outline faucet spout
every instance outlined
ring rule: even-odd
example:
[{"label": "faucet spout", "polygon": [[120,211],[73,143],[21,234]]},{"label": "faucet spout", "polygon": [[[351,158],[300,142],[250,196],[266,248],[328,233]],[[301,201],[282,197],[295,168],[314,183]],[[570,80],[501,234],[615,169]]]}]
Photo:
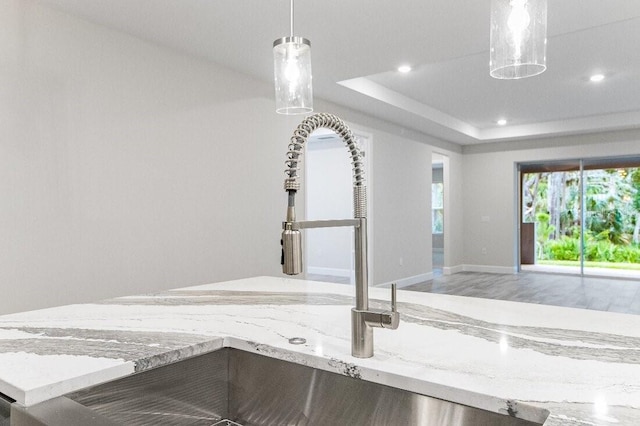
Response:
[{"label": "faucet spout", "polygon": [[[366,187],[364,183],[364,161],[353,134],[346,124],[334,114],[318,113],[305,118],[296,129],[290,141],[287,155],[284,188],[288,194],[288,202],[286,220],[283,224],[283,229],[281,241],[282,247],[281,263],[285,274],[296,275],[303,271],[302,254],[301,229],[340,226],[353,226],[355,230],[355,255],[356,305],[352,312],[352,356],[364,358],[373,356],[373,334],[372,327],[397,328],[399,323],[399,314],[394,310],[389,314],[368,310],[368,264],[367,221],[366,216],[367,210]],[[319,128],[326,128],[332,130],[342,138],[352,158],[354,215],[354,220],[316,221],[296,221],[295,208],[295,196],[300,187],[298,172],[304,144],[310,135]],[[395,301],[395,286],[392,297]]]}]

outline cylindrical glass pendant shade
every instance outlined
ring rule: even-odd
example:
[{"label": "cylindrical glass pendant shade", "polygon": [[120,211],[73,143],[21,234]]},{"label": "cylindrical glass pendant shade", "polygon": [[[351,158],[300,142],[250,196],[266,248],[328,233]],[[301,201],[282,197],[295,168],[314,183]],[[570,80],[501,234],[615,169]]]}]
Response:
[{"label": "cylindrical glass pendant shade", "polygon": [[491,14],[490,53],[490,76],[499,79],[518,79],[532,76],[542,73],[546,68],[546,56],[547,0],[492,0]]},{"label": "cylindrical glass pendant shade", "polygon": [[311,57],[310,42],[306,39],[299,37],[284,37],[273,42],[276,107],[276,112],[282,114],[301,114],[313,112]]}]

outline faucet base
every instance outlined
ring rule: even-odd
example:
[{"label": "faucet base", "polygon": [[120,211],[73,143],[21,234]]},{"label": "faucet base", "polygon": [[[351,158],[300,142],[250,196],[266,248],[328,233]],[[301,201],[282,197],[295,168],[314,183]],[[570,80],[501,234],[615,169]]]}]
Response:
[{"label": "faucet base", "polygon": [[351,312],[352,326],[351,330],[352,336],[352,356],[359,358],[369,358],[373,356],[373,329],[367,322],[367,317],[370,312],[365,310],[359,310],[352,307]]}]

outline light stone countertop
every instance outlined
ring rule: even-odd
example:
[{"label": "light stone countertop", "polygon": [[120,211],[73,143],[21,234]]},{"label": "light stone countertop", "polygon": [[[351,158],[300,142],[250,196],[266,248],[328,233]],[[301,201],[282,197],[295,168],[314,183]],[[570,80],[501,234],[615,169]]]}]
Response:
[{"label": "light stone countertop", "polygon": [[[640,316],[492,300],[414,292],[398,291],[398,310],[402,313],[399,330],[374,329],[374,358],[360,359],[350,356],[350,310],[354,303],[354,290],[351,286],[271,277],[257,277],[156,293],[0,316],[0,392],[28,406],[89,386],[224,347],[233,347],[493,411],[514,413],[518,417],[534,419],[545,409],[551,411],[545,425],[640,425]],[[389,289],[370,288],[371,308],[388,307]],[[305,345],[289,345],[290,337],[305,337]]]}]

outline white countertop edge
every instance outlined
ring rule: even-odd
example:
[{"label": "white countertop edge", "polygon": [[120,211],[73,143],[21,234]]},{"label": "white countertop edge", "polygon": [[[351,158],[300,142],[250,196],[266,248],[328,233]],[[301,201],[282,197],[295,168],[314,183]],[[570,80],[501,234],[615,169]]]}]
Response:
[{"label": "white countertop edge", "polygon": [[[148,359],[135,361],[125,361],[121,364],[101,369],[57,383],[47,384],[33,389],[23,390],[17,388],[9,383],[0,380],[0,392],[10,395],[16,395],[15,401],[24,406],[30,406],[86,388],[126,377],[135,373],[139,373],[175,363],[183,360],[215,351],[225,347],[224,338],[214,337],[209,341],[154,356]],[[144,363],[144,369],[139,365]]]},{"label": "white countertop edge", "polygon": [[16,402],[24,406],[31,406],[41,402],[101,383],[103,383],[122,378],[133,374],[135,370],[135,362],[124,362],[121,364],[109,367],[79,376],[57,383],[43,386],[25,391],[21,391],[17,394]]},{"label": "white countertop edge", "polygon": [[13,399],[20,403],[24,405],[25,397],[26,392],[25,391],[10,384],[4,381],[0,380],[0,393],[1,393],[8,398]]}]

